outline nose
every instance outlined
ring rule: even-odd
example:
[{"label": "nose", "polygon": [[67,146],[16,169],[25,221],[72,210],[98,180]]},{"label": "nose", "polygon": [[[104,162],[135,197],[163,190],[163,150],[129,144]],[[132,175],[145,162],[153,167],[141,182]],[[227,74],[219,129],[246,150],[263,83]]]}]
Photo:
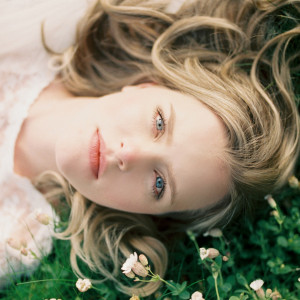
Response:
[{"label": "nose", "polygon": [[145,147],[143,147],[126,143],[121,142],[119,148],[116,152],[116,157],[118,164],[119,169],[123,171],[125,171],[129,170],[135,166],[136,165],[144,164],[156,158],[157,156],[155,152],[151,149],[145,145]]}]

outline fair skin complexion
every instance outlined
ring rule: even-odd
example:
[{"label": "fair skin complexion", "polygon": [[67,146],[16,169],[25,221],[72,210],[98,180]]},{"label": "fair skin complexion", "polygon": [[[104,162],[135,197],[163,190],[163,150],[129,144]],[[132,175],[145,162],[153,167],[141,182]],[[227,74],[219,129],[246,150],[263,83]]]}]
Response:
[{"label": "fair skin complexion", "polygon": [[[226,145],[226,138],[224,125],[214,113],[195,98],[160,86],[149,84],[125,87],[119,92],[99,98],[74,97],[59,82],[55,82],[42,92],[39,98],[32,106],[18,138],[15,151],[15,172],[31,178],[46,170],[52,170],[60,173],[82,194],[89,199],[101,205],[121,210],[138,213],[156,214],[202,208],[216,203],[228,193],[230,178],[228,169],[221,159]],[[101,175],[96,172],[91,163],[91,144],[100,136],[101,165],[100,170]]]}]

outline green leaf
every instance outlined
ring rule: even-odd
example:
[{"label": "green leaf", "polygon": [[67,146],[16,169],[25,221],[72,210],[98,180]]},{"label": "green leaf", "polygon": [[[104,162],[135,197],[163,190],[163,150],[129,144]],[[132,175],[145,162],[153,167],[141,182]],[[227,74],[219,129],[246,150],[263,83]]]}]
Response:
[{"label": "green leaf", "polygon": [[210,277],[207,277],[207,281],[210,286],[213,287],[214,287],[215,283],[214,278],[212,276],[208,276]]},{"label": "green leaf", "polygon": [[281,236],[277,237],[277,244],[284,248],[288,246],[288,242],[286,238],[284,236]]},{"label": "green leaf", "polygon": [[184,290],[181,294],[180,292],[179,298],[182,299],[189,299],[190,297],[190,293],[189,292],[185,290],[185,292]]},{"label": "green leaf", "polygon": [[232,296],[228,299],[231,300],[239,300],[241,299],[235,296]]},{"label": "green leaf", "polygon": [[183,293],[187,285],[187,282],[186,281],[181,284],[177,283],[174,286],[174,283],[170,283],[172,284],[172,288],[171,286],[168,286],[168,287],[170,290],[173,296],[178,296],[182,293]]},{"label": "green leaf", "polygon": [[233,286],[229,283],[225,283],[221,288],[223,292],[228,293],[230,290],[231,292],[232,287]]},{"label": "green leaf", "polygon": [[247,280],[246,279],[242,274],[238,273],[236,275],[237,282],[241,285],[246,286],[248,286]]},{"label": "green leaf", "polygon": [[229,277],[228,275],[228,279],[227,277],[226,282],[231,284],[232,286],[235,285],[236,281],[236,279],[234,275],[230,275]]},{"label": "green leaf", "polygon": [[222,262],[222,256],[220,255],[215,258],[215,263],[221,268],[223,260]]}]

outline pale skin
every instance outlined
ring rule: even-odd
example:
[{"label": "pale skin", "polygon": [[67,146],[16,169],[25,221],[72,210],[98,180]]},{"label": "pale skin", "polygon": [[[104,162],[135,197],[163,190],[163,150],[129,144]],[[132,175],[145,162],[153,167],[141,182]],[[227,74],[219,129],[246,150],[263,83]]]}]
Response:
[{"label": "pale skin", "polygon": [[[122,91],[99,98],[85,97],[76,97],[67,91],[61,83],[55,81],[41,93],[30,109],[17,140],[15,151],[15,172],[32,179],[43,171],[52,170],[61,174],[84,196],[98,204],[116,209],[137,213],[158,214],[203,208],[216,203],[228,193],[230,182],[230,173],[222,159],[227,142],[225,128],[221,120],[209,109],[194,97],[153,84],[124,87]],[[105,143],[105,149],[101,149],[106,159],[106,167],[102,175],[97,178],[91,169],[89,153],[91,141],[97,130]]]}]

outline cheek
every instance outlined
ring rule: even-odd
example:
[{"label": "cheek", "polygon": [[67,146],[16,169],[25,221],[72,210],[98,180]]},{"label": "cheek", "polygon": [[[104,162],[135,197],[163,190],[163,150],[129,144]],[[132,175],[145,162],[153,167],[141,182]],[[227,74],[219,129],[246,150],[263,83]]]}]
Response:
[{"label": "cheek", "polygon": [[97,196],[97,202],[98,204],[116,209],[121,210],[132,212],[140,212],[145,206],[145,185],[144,180],[141,180],[141,175],[139,178],[135,178],[132,176],[121,174],[124,176],[116,176],[108,177],[100,183],[99,181],[98,193],[94,195]]}]

